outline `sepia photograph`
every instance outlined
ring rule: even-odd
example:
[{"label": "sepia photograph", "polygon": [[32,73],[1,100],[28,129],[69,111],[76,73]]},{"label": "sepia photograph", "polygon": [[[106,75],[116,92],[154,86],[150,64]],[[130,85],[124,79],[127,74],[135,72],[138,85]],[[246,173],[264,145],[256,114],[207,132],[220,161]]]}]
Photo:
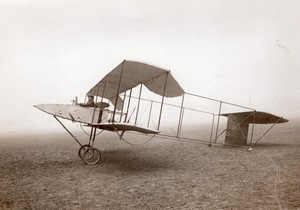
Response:
[{"label": "sepia photograph", "polygon": [[56,209],[75,210],[122,209],[184,209],[223,210],[256,209],[300,210],[300,40],[300,2],[295,0],[160,0],[145,1],[131,0],[53,0],[49,1],[27,0],[0,0],[0,92],[2,97],[0,110],[0,210]]}]

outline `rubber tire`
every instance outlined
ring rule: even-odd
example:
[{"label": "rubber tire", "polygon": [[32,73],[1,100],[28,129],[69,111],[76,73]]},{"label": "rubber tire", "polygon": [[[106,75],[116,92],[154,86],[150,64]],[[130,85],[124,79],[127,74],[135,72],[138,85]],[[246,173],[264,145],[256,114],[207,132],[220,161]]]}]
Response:
[{"label": "rubber tire", "polygon": [[101,159],[101,154],[100,150],[96,149],[98,148],[92,147],[88,147],[86,151],[84,153],[82,157],[82,159],[86,164],[90,165],[94,165],[98,163]]},{"label": "rubber tire", "polygon": [[86,150],[90,147],[92,147],[90,145],[86,144],[87,145],[82,145],[78,151],[78,154],[80,158],[81,159],[85,162],[83,158],[83,156]]}]

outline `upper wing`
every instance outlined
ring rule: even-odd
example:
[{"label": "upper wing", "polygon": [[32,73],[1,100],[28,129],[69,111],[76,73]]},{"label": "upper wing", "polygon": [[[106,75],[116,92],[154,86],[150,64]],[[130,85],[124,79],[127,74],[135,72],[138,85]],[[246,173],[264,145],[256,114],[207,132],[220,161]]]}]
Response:
[{"label": "upper wing", "polygon": [[[115,99],[122,93],[135,87],[140,84],[144,85],[151,91],[159,95],[168,97],[172,97],[181,96],[184,92],[182,88],[171,74],[170,71],[166,70],[153,66],[143,63],[131,61],[124,61],[120,64],[110,72],[99,82],[90,90],[89,90],[87,94],[91,94],[97,96],[103,97],[109,99],[112,103],[118,107],[122,107],[122,102],[121,98]],[[116,100],[119,103],[115,104]]]}]

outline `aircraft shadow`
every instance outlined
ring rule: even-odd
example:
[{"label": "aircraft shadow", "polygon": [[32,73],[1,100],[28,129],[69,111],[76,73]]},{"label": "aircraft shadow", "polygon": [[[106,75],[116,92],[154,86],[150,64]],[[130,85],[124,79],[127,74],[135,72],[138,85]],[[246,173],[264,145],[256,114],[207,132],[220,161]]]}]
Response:
[{"label": "aircraft shadow", "polygon": [[149,152],[144,153],[140,151],[124,150],[101,150],[101,159],[99,163],[95,165],[87,165],[79,158],[77,154],[69,153],[61,156],[43,157],[36,156],[33,158],[28,158],[20,160],[8,160],[2,161],[2,166],[8,170],[12,170],[18,169],[21,171],[30,171],[34,172],[39,170],[46,172],[53,169],[58,170],[67,170],[80,169],[89,170],[89,168],[94,168],[91,170],[101,170],[101,172],[110,173],[114,171],[137,172],[157,171],[161,170],[165,170],[176,167],[175,163],[169,159],[161,158],[156,154],[152,154]]},{"label": "aircraft shadow", "polygon": [[101,151],[102,155],[102,158],[100,162],[99,167],[116,167],[118,170],[136,172],[144,172],[149,171],[164,170],[170,168],[174,168],[172,163],[170,160],[163,159],[154,154],[149,154],[137,153],[133,151],[127,150],[109,150],[105,151]]}]

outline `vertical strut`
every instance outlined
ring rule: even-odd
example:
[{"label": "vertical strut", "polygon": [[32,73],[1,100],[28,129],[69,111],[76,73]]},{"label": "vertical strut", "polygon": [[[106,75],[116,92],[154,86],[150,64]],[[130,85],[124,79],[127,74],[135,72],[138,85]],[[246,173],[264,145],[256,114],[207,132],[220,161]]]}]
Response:
[{"label": "vertical strut", "polygon": [[[93,114],[91,122],[91,124],[93,124],[96,110],[97,106],[96,108],[96,104],[94,104]],[[98,88],[95,102],[97,103],[99,93],[100,87],[100,83],[98,87]],[[99,120],[98,118],[97,123]],[[99,116],[98,117],[99,119]]]},{"label": "vertical strut", "polygon": [[138,114],[139,112],[140,102],[142,90],[142,84],[140,84],[140,88],[138,101],[137,112],[136,111],[135,125],[137,122]]},{"label": "vertical strut", "polygon": [[181,124],[182,120],[183,109],[184,99],[184,95],[183,93],[182,98],[180,110],[179,119],[177,131],[176,137],[179,137],[179,131],[180,133],[182,122]]},{"label": "vertical strut", "polygon": [[101,99],[101,104],[103,102],[103,98],[105,93],[106,85],[106,78],[105,76],[104,85],[104,86]]},{"label": "vertical strut", "polygon": [[94,131],[94,125],[93,127],[92,125],[91,130],[89,138],[89,145],[91,145],[92,138]]},{"label": "vertical strut", "polygon": [[92,141],[92,145],[93,147],[94,143],[95,140],[97,127],[95,125],[94,127],[94,131]]},{"label": "vertical strut", "polygon": [[220,117],[222,105],[222,101],[220,101],[219,111],[218,115],[217,126],[216,131],[215,144],[216,142],[218,137],[218,133],[219,125]]},{"label": "vertical strut", "polygon": [[213,131],[214,126],[215,114],[213,114],[212,124],[211,128],[210,139],[210,145],[212,141]]},{"label": "vertical strut", "polygon": [[[100,104],[100,109],[98,119],[98,123],[101,123],[102,121],[103,109],[101,109],[101,105]],[[101,99],[101,104],[102,104],[105,92],[106,86],[106,77],[104,81],[104,86]]]},{"label": "vertical strut", "polygon": [[127,115],[128,117],[129,108],[131,100],[132,91],[132,87],[130,90],[128,103],[127,108],[126,114],[127,113],[125,117],[124,123],[125,122],[127,122]]},{"label": "vertical strut", "polygon": [[250,144],[252,144],[254,132],[254,127],[255,117],[256,111],[254,111],[253,121],[252,124],[252,128],[251,135]]},{"label": "vertical strut", "polygon": [[125,91],[123,101],[121,112],[120,120],[118,121],[121,122],[122,120],[124,110],[123,112],[124,109],[124,106],[126,98],[126,95],[127,91]]},{"label": "vertical strut", "polygon": [[116,121],[113,119],[115,119],[115,115],[117,107],[119,95],[120,87],[122,78],[124,63],[125,63],[125,59],[122,63],[121,72],[120,74],[118,86],[116,98],[114,110],[112,120],[112,122]]},{"label": "vertical strut", "polygon": [[152,110],[153,102],[151,99],[151,102],[149,114],[147,126],[148,128],[150,124],[151,114],[152,116]]},{"label": "vertical strut", "polygon": [[160,124],[161,120],[162,112],[164,101],[165,95],[167,84],[168,77],[169,75],[169,70],[166,75],[166,80],[165,81],[163,94],[161,104],[160,112],[158,124],[157,130],[161,129],[160,128]]},{"label": "vertical strut", "polygon": [[182,130],[183,118],[185,110],[184,106],[183,108],[181,118],[181,120],[180,124],[177,138],[180,139]]}]

